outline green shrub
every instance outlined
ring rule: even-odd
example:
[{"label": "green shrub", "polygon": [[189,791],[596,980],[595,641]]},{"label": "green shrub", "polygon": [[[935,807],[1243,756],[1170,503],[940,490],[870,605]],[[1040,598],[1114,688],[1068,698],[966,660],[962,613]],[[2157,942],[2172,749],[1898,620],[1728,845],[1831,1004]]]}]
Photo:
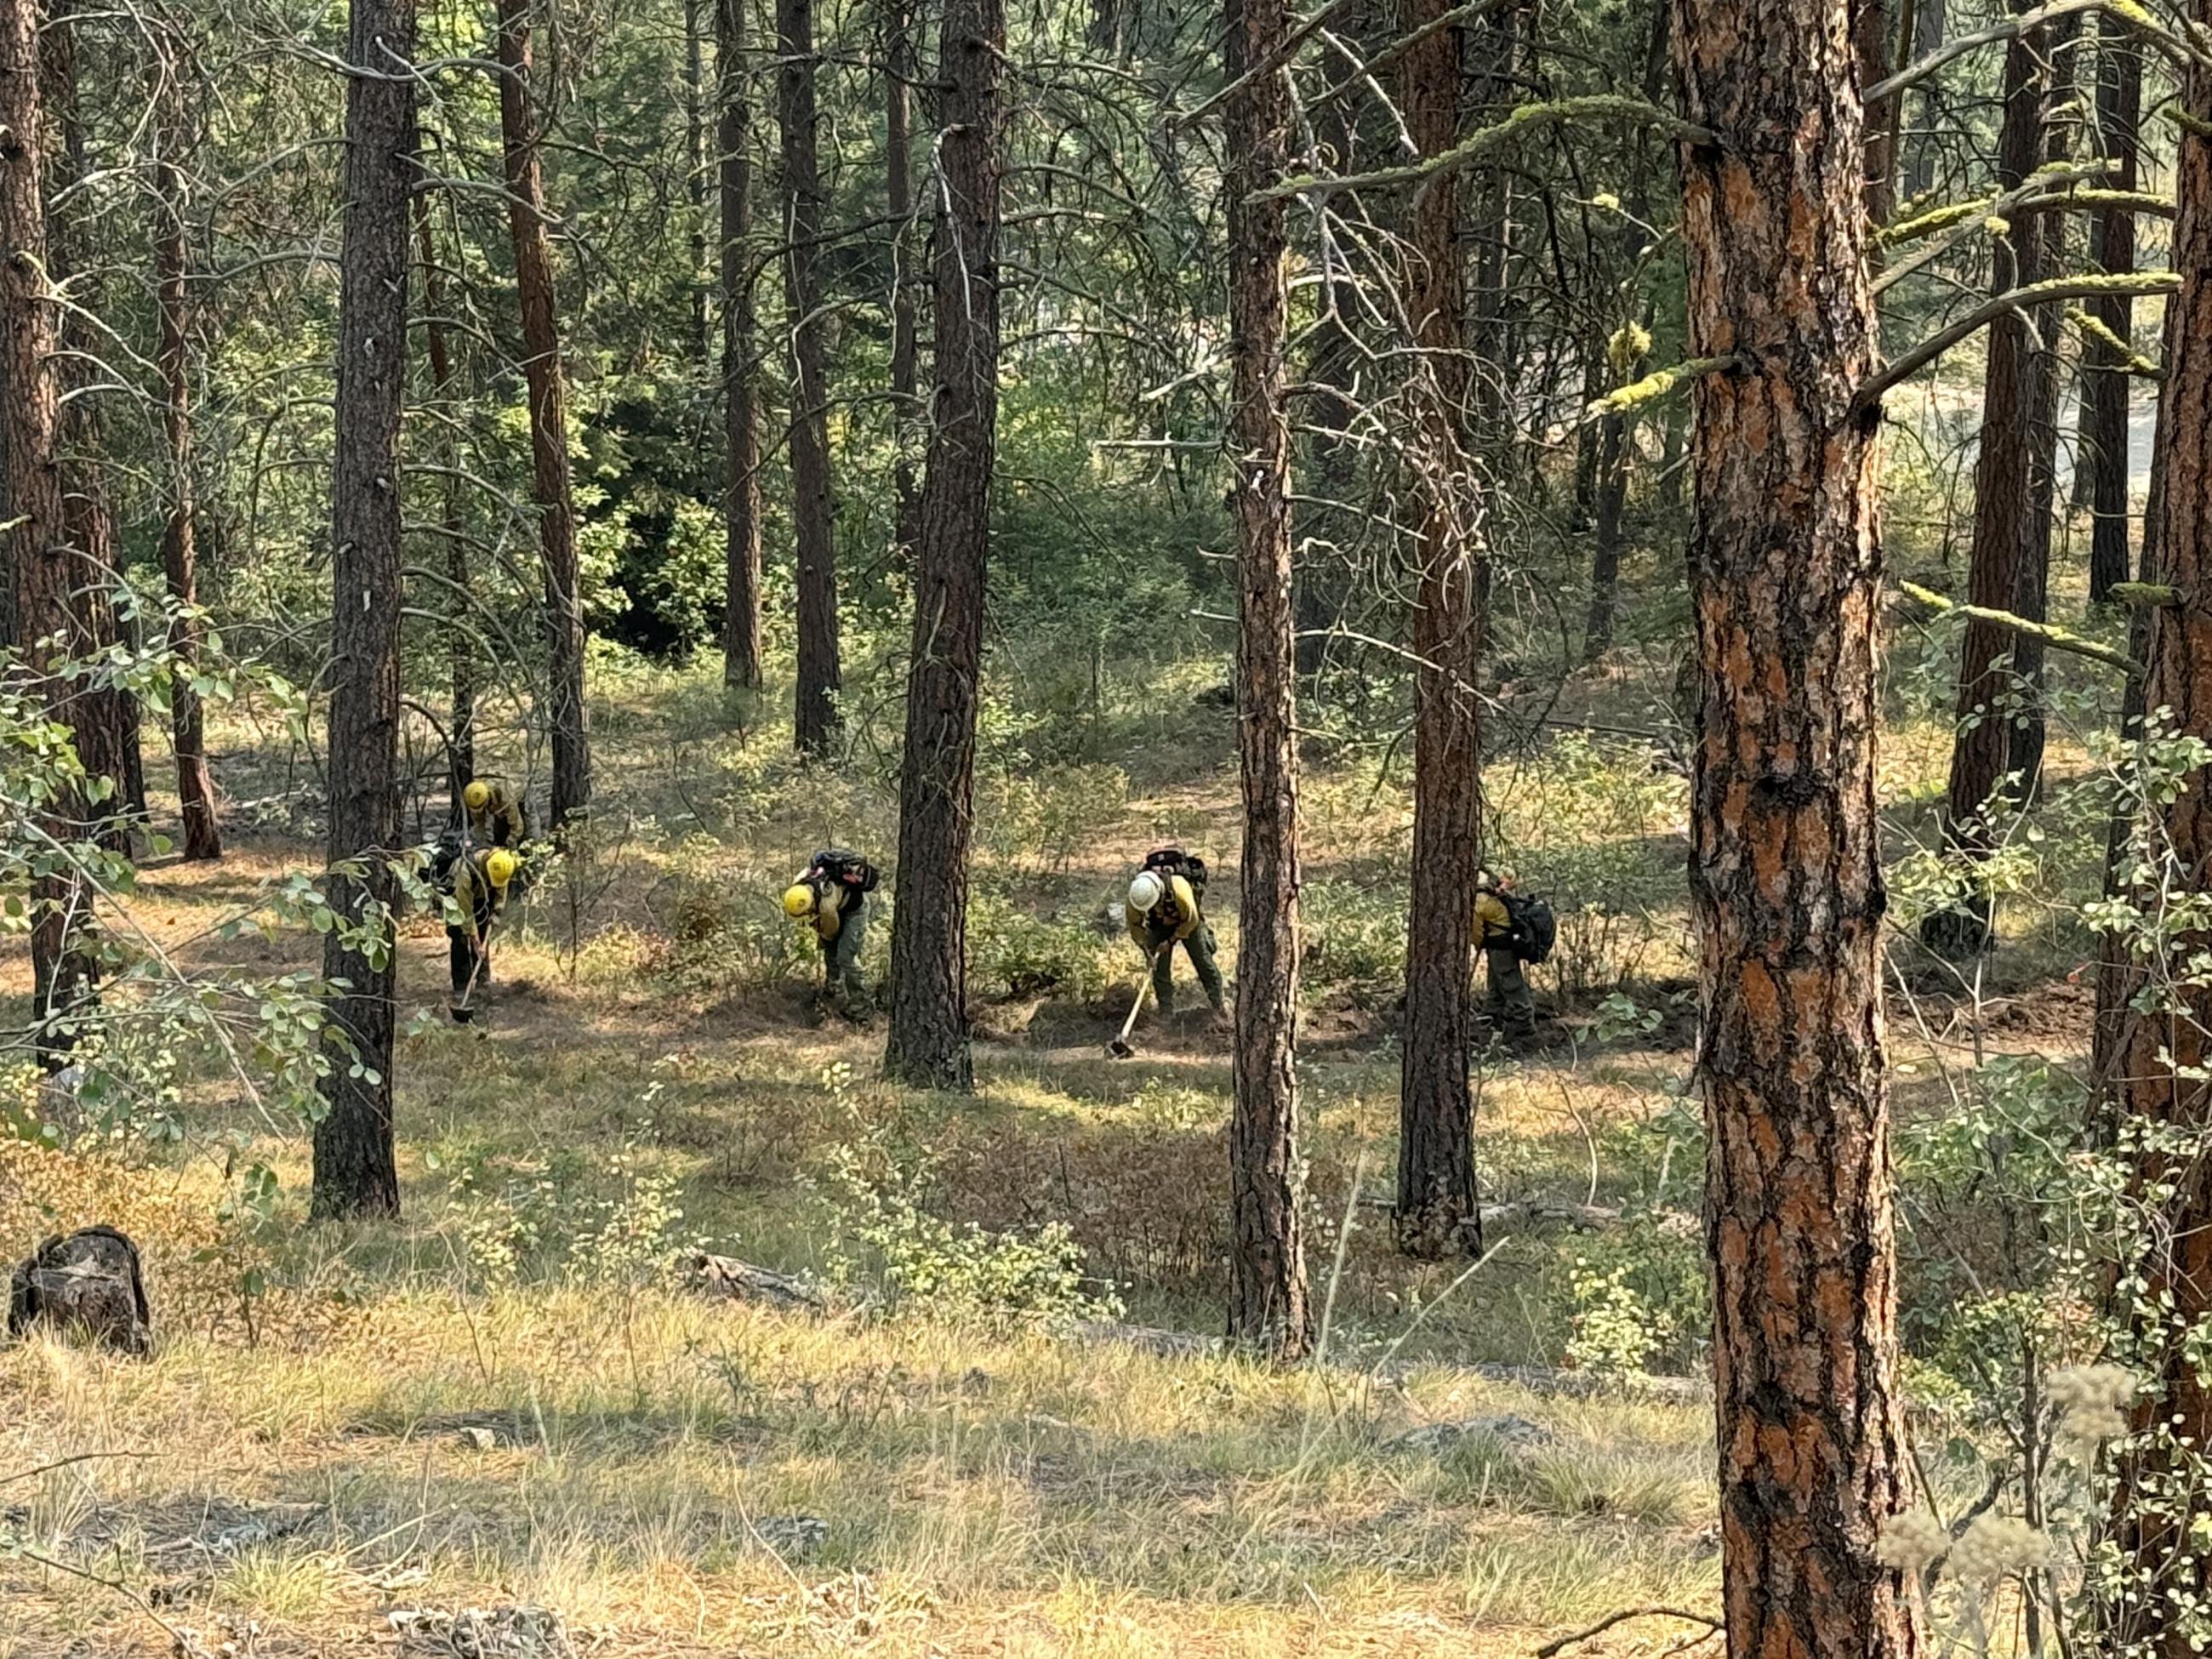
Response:
[{"label": "green shrub", "polygon": [[[854,1110],[852,1136],[830,1148],[815,1187],[823,1206],[830,1248],[828,1268],[834,1282],[871,1293],[886,1316],[919,1316],[996,1329],[1117,1316],[1122,1309],[1112,1286],[1085,1279],[1082,1250],[1063,1223],[1024,1231],[997,1231],[945,1220],[930,1206],[937,1185],[938,1157],[893,1097],[872,1101],[866,1115]],[[849,1103],[850,1067],[841,1064],[824,1072],[823,1081],[834,1097]]]}]

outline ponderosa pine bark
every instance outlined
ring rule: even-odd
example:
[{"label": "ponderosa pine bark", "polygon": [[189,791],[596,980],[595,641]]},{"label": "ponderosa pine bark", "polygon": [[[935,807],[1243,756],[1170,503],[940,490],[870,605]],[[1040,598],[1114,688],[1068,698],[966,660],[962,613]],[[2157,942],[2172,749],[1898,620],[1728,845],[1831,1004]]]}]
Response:
[{"label": "ponderosa pine bark", "polygon": [[724,405],[726,588],[722,637],[725,685],[757,689],[763,682],[761,597],[762,562],[761,416],[756,387],[757,329],[752,241],[752,89],[747,62],[750,0],[717,0],[717,45],[720,254],[723,315],[722,366]]},{"label": "ponderosa pine bark", "polygon": [[[93,319],[103,310],[102,283],[83,217],[88,172],[85,127],[80,107],[77,20],[74,15],[49,15],[40,33],[42,94],[48,125],[60,138],[49,163],[46,264],[50,281],[71,296],[58,321],[60,410],[57,441],[76,588],[72,605],[84,630],[85,655],[107,651],[124,639],[116,599],[122,568],[113,515],[102,472],[106,447],[95,387],[106,345]],[[127,851],[130,839],[127,814],[143,819],[147,811],[137,698],[104,672],[79,684],[79,753],[89,773],[112,780],[114,789],[96,838],[112,850]]]},{"label": "ponderosa pine bark", "polygon": [[[71,544],[58,456],[59,389],[55,366],[59,330],[46,274],[47,241],[45,207],[46,118],[40,82],[40,8],[34,0],[0,0],[0,463],[6,470],[8,516],[0,533],[7,555],[19,645],[36,680],[47,715],[82,750],[88,710],[70,681],[56,672],[89,644],[77,601],[77,556]],[[37,877],[32,889],[34,1041],[39,1059],[50,1070],[64,1064],[76,1035],[74,1021],[96,1013],[97,975],[94,958],[79,946],[88,921],[89,889],[72,866]],[[84,839],[88,806],[81,789],[58,787],[40,823],[46,836],[65,845]]]},{"label": "ponderosa pine bark", "polygon": [[[1863,201],[1869,222],[1879,227],[1891,217],[1894,204],[1894,161],[1891,151],[1891,108],[1902,96],[1893,93],[1888,98],[1864,106],[1863,118],[1864,161]],[[1858,85],[1863,91],[1887,78],[1893,69],[1894,26],[1889,0],[1851,0],[1852,46]]]},{"label": "ponderosa pine bark", "polygon": [[939,64],[939,179],[945,196],[933,237],[934,396],[915,572],[915,603],[901,789],[898,903],[894,915],[887,1072],[915,1086],[965,1091],[974,1083],[965,1000],[965,915],[994,448],[1000,329],[998,256],[1005,115],[1001,90],[1006,32],[1002,0],[944,0]]},{"label": "ponderosa pine bark", "polygon": [[[2029,309],[2027,425],[2031,488],[2023,525],[2020,573],[2011,610],[2030,621],[2046,621],[2057,501],[2063,303],[2047,301]],[[2013,645],[2013,675],[2021,690],[2021,710],[2009,741],[2007,766],[2020,779],[2017,799],[2030,801],[2040,787],[2049,720],[2044,694],[2048,647],[2039,635],[2022,634]],[[2039,124],[2039,161],[2046,169],[2069,161],[2075,61],[2082,19],[2076,14],[2051,21],[2045,45],[2052,63]],[[2065,216],[2045,215],[2037,248],[2038,279],[2059,274],[2065,262]]]},{"label": "ponderosa pine bark", "polygon": [[[1308,1352],[1314,1334],[1304,1260],[1294,1031],[1300,957],[1297,759],[1295,720],[1296,670],[1289,501],[1289,430],[1284,406],[1287,323],[1286,214],[1282,200],[1253,198],[1286,174],[1290,112],[1282,76],[1257,73],[1229,98],[1224,118],[1231,374],[1230,422],[1231,504],[1237,536],[1238,633],[1235,671],[1243,822],[1231,1135],[1232,1231],[1228,1332],[1231,1340],[1290,1362]],[[1224,81],[1233,82],[1279,52],[1289,31],[1286,0],[1224,0]]]},{"label": "ponderosa pine bark", "polygon": [[[2212,1168],[2201,1146],[2212,1112],[2212,994],[2194,963],[2209,942],[2200,931],[2160,939],[2151,960],[2130,974],[2142,1005],[2123,1016],[2117,1084],[2120,1110],[2145,1133],[2132,1194],[2148,1212],[2149,1235],[2124,1266],[2129,1337],[2120,1353],[2144,1385],[2133,1409],[2132,1433],[2118,1456],[2112,1539],[2131,1593],[2101,1607],[2100,1651],[2185,1659],[2203,1649],[2212,1565],[2199,1530],[2206,1447],[2212,1444],[2212,1395],[2197,1348],[2212,1309]],[[2178,147],[2172,262],[2184,283],[2171,301],[2160,423],[2164,466],[2155,536],[2161,579],[2178,588],[2180,600],[2150,617],[2147,706],[2170,708],[2176,732],[2212,740],[2212,76],[2200,62],[2185,71]],[[2192,884],[2212,856],[2212,772],[2199,768],[2160,814],[2160,861]],[[2194,0],[2187,10],[2196,28],[2212,27],[2212,3]],[[2158,893],[2138,896],[2148,914],[2174,915]]]},{"label": "ponderosa pine bark", "polygon": [[[1416,193],[1408,224],[1408,313],[1415,331],[1413,487],[1419,514],[1413,625],[1415,741],[1412,872],[1401,1071],[1399,1170],[1394,1217],[1400,1250],[1431,1261],[1480,1245],[1468,1056],[1475,1043],[1472,901],[1480,863],[1480,750],[1477,675],[1485,617],[1480,490],[1467,447],[1468,386],[1464,276],[1458,246],[1459,193],[1453,174]],[[1407,0],[1401,33],[1419,41],[1400,58],[1398,103],[1408,134],[1424,157],[1448,152],[1461,137],[1462,28],[1447,20],[1455,0]]]},{"label": "ponderosa pine bark", "polygon": [[[1977,455],[1975,514],[1968,570],[1969,603],[1995,611],[2038,616],[2042,607],[2042,570],[2048,562],[2056,410],[2051,363],[2039,331],[2041,316],[2014,309],[1999,317],[1988,329],[1983,424]],[[1953,907],[1934,912],[1922,922],[1923,942],[1942,956],[1964,959],[1987,947],[1991,937],[1993,900],[1979,884],[1980,866],[1994,848],[1993,799],[2014,762],[2015,709],[2027,637],[1984,621],[1970,620],[1962,634],[1954,739],[1943,829],[1947,851],[1963,864],[1971,890]],[[2040,161],[2051,74],[2048,25],[2025,29],[2008,43],[2004,62],[2004,104],[1999,134],[1996,187],[2016,189]],[[2012,216],[2008,234],[1992,240],[1992,292],[2001,294],[2040,279],[2046,272],[2047,216],[2030,213]]]},{"label": "ponderosa pine bark", "polygon": [[685,64],[684,106],[686,130],[687,187],[690,211],[688,230],[690,343],[693,360],[703,372],[709,364],[709,350],[706,256],[708,171],[702,7],[709,0],[684,0]]},{"label": "ponderosa pine bark", "polygon": [[580,606],[579,561],[566,429],[566,387],[561,357],[549,224],[533,105],[529,0],[497,0],[501,138],[510,232],[520,313],[532,460],[532,485],[544,582],[544,626],[548,641],[549,714],[552,775],[550,819],[556,837],[590,808],[591,774],[584,678],[584,632]]},{"label": "ponderosa pine bark", "polygon": [[916,314],[907,258],[914,208],[911,158],[911,86],[916,77],[910,0],[884,0],[886,185],[887,216],[891,220],[890,392],[896,429],[894,449],[894,544],[902,561],[913,558],[919,542],[922,507],[910,453],[914,427],[923,412],[917,393],[918,377]]},{"label": "ponderosa pine bark", "polygon": [[462,814],[462,794],[475,775],[476,682],[474,599],[461,499],[462,477],[453,423],[459,418],[443,271],[437,257],[429,195],[418,191],[413,204],[418,261],[422,271],[422,319],[433,396],[442,412],[436,429],[439,454],[440,527],[446,554],[446,605],[452,624],[447,630],[449,696],[448,763],[451,810],[458,822]]},{"label": "ponderosa pine bark", "polygon": [[150,63],[152,247],[158,327],[157,366],[163,391],[162,425],[167,471],[161,550],[167,591],[179,610],[168,629],[167,644],[177,666],[171,687],[171,728],[183,830],[182,856],[187,862],[218,859],[222,855],[216,794],[205,751],[204,713],[200,698],[189,682],[201,645],[198,619],[196,505],[193,478],[190,322],[185,222],[187,202],[184,161],[193,143],[185,75],[186,54],[179,31],[157,23],[150,36],[155,48]]},{"label": "ponderosa pine bark", "polygon": [[1698,662],[1690,884],[1704,985],[1698,1064],[1709,1135],[1705,1211],[1715,1300],[1714,1352],[1725,1637],[1730,1659],[1905,1659],[1918,1650],[1918,1626],[1901,1577],[1875,1559],[1880,1529],[1912,1496],[1895,1326],[1896,1271],[1881,991],[1883,887],[1876,804],[1877,656],[1883,604],[1876,506],[1878,415],[1853,406],[1875,359],[1861,120],[1845,0],[1675,0],[1674,57],[1685,115],[1715,137],[1681,143],[1689,356],[1730,357],[1741,367],[1695,383],[1689,576]]},{"label": "ponderosa pine bark", "polygon": [[836,568],[835,527],[829,451],[824,303],[820,268],[823,202],[819,174],[813,0],[776,0],[785,278],[792,355],[789,451],[797,562],[798,630],[794,744],[801,754],[825,759],[836,750],[841,727],[836,700],[842,683]]},{"label": "ponderosa pine bark", "polygon": [[[338,985],[327,1007],[334,1041],[322,1090],[327,1111],[314,1128],[312,1213],[321,1218],[397,1215],[399,1204],[393,1126],[394,944],[389,909],[398,894],[389,861],[399,846],[398,727],[401,523],[399,438],[406,357],[410,195],[417,184],[415,0],[349,0],[343,222],[339,281],[331,536],[333,595],[329,744],[331,903],[349,925],[325,935],[324,977]],[[376,943],[366,952],[349,943],[348,931],[366,926]]]},{"label": "ponderosa pine bark", "polygon": [[[2093,602],[2106,599],[2112,586],[2126,579],[2130,562],[2129,437],[2131,378],[2124,357],[2094,338],[2085,343],[2083,443],[2075,464],[2087,471],[2092,526],[2088,593]],[[2141,42],[2116,19],[2107,16],[2099,24],[2097,112],[2105,155],[2113,167],[2106,180],[2115,191],[2132,191],[2138,187],[2142,66]],[[2097,270],[2113,274],[2135,270],[2135,213],[2125,204],[2106,204],[2092,219],[2090,259]],[[2084,308],[2121,342],[2130,341],[2133,321],[2132,297],[2120,294],[2093,296]]]},{"label": "ponderosa pine bark", "polygon": [[[2122,932],[2108,932],[2100,936],[2090,1076],[2092,1133],[2100,1144],[2110,1144],[2115,1121],[2114,1105],[2130,999],[2135,991],[2137,964],[2129,937]],[[2148,584],[2166,580],[2159,547],[2164,513],[2165,478],[2172,409],[2162,386],[2155,416],[2147,502],[2136,579]],[[2127,895],[2129,851],[2142,804],[2135,797],[2135,779],[2117,779],[2108,823],[2100,896],[2110,901]],[[2125,678],[2118,731],[2124,743],[2139,742],[2148,709],[2145,676]],[[2130,607],[2126,653],[2134,661],[2148,663],[2153,606]],[[2172,362],[2174,307],[2168,303],[2160,362]]]}]

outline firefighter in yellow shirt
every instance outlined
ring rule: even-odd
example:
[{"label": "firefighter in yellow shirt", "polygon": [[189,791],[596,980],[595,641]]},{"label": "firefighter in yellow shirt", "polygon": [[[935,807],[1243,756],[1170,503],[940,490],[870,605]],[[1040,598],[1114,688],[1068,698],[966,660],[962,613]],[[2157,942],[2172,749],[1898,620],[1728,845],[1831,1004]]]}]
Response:
[{"label": "firefighter in yellow shirt", "polygon": [[823,966],[823,999],[842,1017],[856,1024],[866,1024],[874,1012],[860,965],[867,919],[867,896],[878,884],[878,872],[865,860],[849,849],[832,847],[816,852],[805,872],[784,893],[782,904],[787,916],[809,923],[819,943]]},{"label": "firefighter in yellow shirt", "polygon": [[516,854],[503,848],[482,848],[456,861],[453,868],[453,898],[460,919],[447,923],[453,1018],[465,1024],[473,1017],[471,1004],[475,992],[491,980],[489,937],[520,862]]},{"label": "firefighter in yellow shirt", "polygon": [[1478,943],[1485,960],[1487,983],[1484,1006],[1486,1015],[1510,1043],[1519,1044],[1533,1040],[1536,1034],[1534,1003],[1514,939],[1515,924],[1504,895],[1511,886],[1513,878],[1484,870],[1477,874],[1474,910]]},{"label": "firefighter in yellow shirt", "polygon": [[470,840],[477,848],[518,848],[527,836],[527,824],[520,793],[498,782],[480,779],[471,781],[463,790],[463,804],[466,811]]},{"label": "firefighter in yellow shirt", "polygon": [[1124,907],[1127,933],[1152,963],[1152,985],[1160,1014],[1172,1015],[1175,998],[1172,964],[1175,945],[1181,944],[1217,1018],[1227,1014],[1223,980],[1214,957],[1215,939],[1200,911],[1206,881],[1205,863],[1170,846],[1154,849],[1132,883]]}]

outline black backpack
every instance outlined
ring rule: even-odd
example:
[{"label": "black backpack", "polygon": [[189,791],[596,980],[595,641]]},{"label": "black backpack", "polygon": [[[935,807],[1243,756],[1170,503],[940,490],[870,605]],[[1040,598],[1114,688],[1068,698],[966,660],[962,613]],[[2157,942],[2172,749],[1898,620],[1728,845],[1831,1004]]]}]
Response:
[{"label": "black backpack", "polygon": [[840,886],[865,894],[874,892],[879,884],[880,875],[874,866],[852,849],[833,847],[816,852],[811,866]]},{"label": "black backpack", "polygon": [[1157,849],[1146,855],[1141,868],[1167,876],[1182,875],[1192,887],[1194,896],[1202,898],[1207,878],[1207,869],[1203,859],[1188,854],[1178,848],[1168,847]]},{"label": "black backpack", "polygon": [[441,835],[432,849],[428,863],[430,882],[436,891],[449,896],[454,891],[454,870],[468,852],[467,837],[459,829],[450,829]]},{"label": "black backpack", "polygon": [[1540,896],[1520,896],[1509,891],[1498,894],[1507,910],[1511,926],[1510,941],[1518,960],[1532,964],[1541,964],[1548,959],[1556,940],[1556,920],[1551,904]]}]

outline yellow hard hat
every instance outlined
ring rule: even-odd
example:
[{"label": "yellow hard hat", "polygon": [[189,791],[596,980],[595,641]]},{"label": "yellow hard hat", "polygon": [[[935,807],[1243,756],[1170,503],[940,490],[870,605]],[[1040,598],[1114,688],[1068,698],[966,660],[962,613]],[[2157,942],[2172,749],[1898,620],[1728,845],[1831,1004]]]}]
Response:
[{"label": "yellow hard hat", "polygon": [[501,849],[490,853],[485,860],[484,873],[493,887],[502,890],[507,887],[519,867],[519,860],[512,853]]},{"label": "yellow hard hat", "polygon": [[787,915],[794,919],[803,918],[813,911],[817,903],[816,896],[810,887],[802,883],[796,884],[786,890],[781,897],[782,907]]},{"label": "yellow hard hat", "polygon": [[472,811],[483,811],[489,805],[491,796],[490,786],[481,781],[473,781],[464,788],[463,798],[467,808]]}]

